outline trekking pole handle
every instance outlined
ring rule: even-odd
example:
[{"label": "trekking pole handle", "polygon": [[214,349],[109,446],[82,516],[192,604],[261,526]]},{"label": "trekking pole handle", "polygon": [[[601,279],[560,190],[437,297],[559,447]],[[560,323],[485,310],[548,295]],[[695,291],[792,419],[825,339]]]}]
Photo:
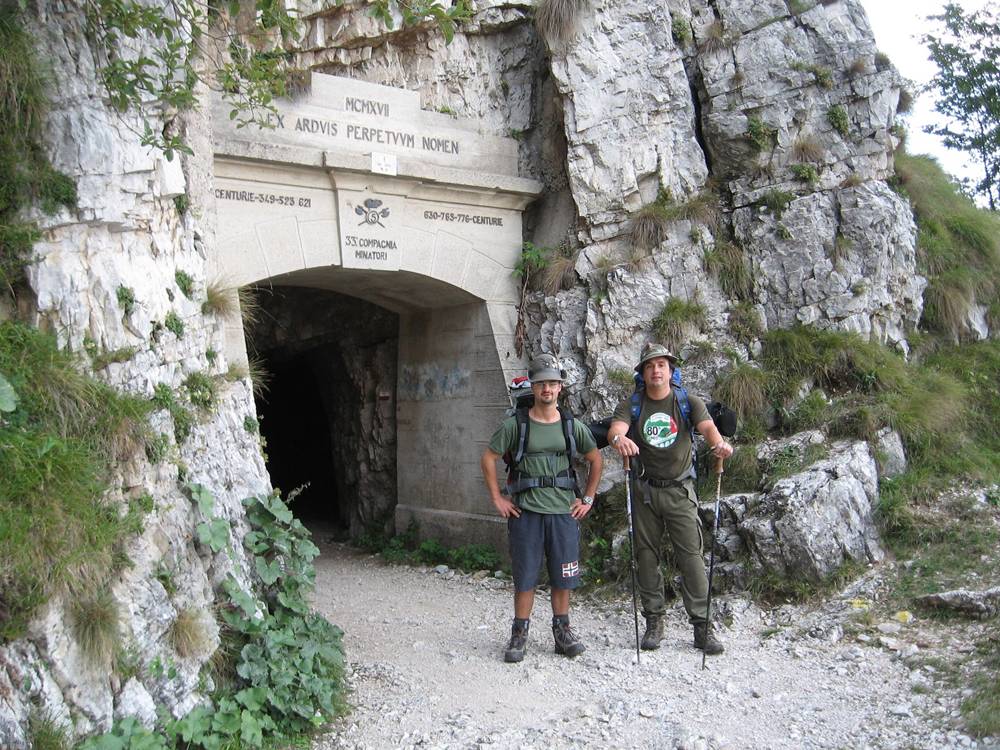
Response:
[{"label": "trekking pole handle", "polygon": [[722,457],[717,456],[715,459],[714,473],[720,474],[724,473],[724,466],[723,468],[724,460]]},{"label": "trekking pole handle", "polygon": [[630,470],[630,463],[629,456],[624,456],[623,459],[623,469],[627,474]]}]

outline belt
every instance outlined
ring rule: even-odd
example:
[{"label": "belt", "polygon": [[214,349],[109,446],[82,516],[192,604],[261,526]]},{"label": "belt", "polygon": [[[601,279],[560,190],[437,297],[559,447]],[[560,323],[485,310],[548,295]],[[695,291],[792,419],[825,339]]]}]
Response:
[{"label": "belt", "polygon": [[647,483],[651,486],[657,488],[665,488],[677,486],[683,486],[683,484],[690,477],[684,477],[680,479],[662,479],[651,477],[643,477],[639,480]]}]

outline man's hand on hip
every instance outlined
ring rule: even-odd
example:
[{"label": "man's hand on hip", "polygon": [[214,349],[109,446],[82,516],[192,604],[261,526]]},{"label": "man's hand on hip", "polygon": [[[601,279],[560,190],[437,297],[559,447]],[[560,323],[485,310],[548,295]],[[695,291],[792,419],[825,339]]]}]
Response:
[{"label": "man's hand on hip", "polygon": [[491,499],[500,516],[504,518],[519,517],[521,513],[520,509],[515,505],[509,497],[499,495]]}]

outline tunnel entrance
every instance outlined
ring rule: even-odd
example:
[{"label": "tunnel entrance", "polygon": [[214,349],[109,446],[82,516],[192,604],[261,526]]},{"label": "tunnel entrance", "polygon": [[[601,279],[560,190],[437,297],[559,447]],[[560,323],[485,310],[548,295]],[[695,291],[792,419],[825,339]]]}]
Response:
[{"label": "tunnel entrance", "polygon": [[257,287],[256,296],[260,309],[256,322],[246,328],[247,348],[252,360],[263,372],[267,387],[256,399],[261,433],[265,443],[266,464],[273,483],[284,495],[306,484],[290,507],[302,522],[336,538],[354,538],[372,528],[390,529],[397,500],[396,471],[396,379],[400,320],[396,314],[364,300],[326,290],[293,286]]}]

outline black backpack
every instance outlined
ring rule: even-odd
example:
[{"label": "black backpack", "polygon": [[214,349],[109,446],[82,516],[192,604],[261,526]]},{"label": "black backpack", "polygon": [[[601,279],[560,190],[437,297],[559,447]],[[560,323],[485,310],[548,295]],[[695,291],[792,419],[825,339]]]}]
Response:
[{"label": "black backpack", "polygon": [[529,436],[530,420],[528,413],[534,402],[534,396],[526,378],[520,377],[513,380],[510,387],[512,411],[517,427],[517,444],[513,451],[509,450],[504,453],[503,459],[507,467],[507,494],[513,497],[529,489],[545,487],[555,487],[572,491],[575,497],[581,497],[573,464],[577,452],[574,431],[574,418],[571,412],[562,406],[558,407],[562,431],[565,439],[566,449],[564,453],[551,455],[555,457],[565,455],[568,459],[569,467],[561,472],[553,472],[556,476],[535,477],[522,473],[518,468],[525,455]]}]

